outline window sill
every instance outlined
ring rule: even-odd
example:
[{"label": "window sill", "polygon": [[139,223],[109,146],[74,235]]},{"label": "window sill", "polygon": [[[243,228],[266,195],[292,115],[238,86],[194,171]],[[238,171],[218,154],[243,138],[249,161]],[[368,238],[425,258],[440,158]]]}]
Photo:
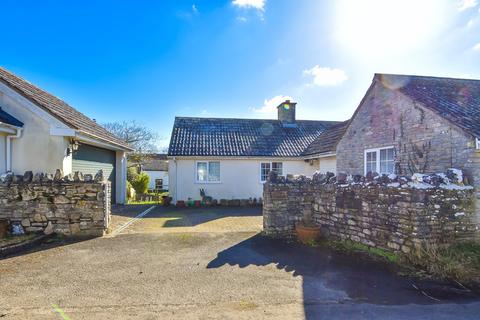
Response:
[{"label": "window sill", "polygon": [[193,183],[198,184],[220,184],[223,182],[219,181],[196,181]]}]

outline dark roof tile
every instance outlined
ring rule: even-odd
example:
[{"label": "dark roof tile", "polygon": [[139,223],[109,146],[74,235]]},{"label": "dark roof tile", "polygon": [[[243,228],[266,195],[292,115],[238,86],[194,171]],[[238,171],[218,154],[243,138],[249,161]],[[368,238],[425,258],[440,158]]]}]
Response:
[{"label": "dark roof tile", "polygon": [[296,157],[301,156],[304,150],[327,128],[339,122],[332,121],[319,121],[297,120],[295,127],[284,127],[280,121],[276,120],[248,119],[218,118],[200,118],[176,117],[171,138],[168,155],[173,156],[219,156],[252,157],[256,156],[263,157]]},{"label": "dark roof tile", "polygon": [[20,121],[0,108],[0,123],[4,123],[10,125],[18,127],[23,127],[24,124]]},{"label": "dark roof tile", "polygon": [[314,140],[307,148],[303,153],[304,156],[314,155],[328,153],[335,153],[337,144],[343,136],[348,126],[349,122],[348,120],[335,125],[327,129]]}]

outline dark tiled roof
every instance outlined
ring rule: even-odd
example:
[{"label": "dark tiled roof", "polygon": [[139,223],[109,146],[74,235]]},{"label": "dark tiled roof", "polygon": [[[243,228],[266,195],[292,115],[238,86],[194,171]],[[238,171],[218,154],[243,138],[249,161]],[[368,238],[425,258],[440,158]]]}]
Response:
[{"label": "dark tiled roof", "polygon": [[4,123],[10,125],[18,127],[23,127],[24,124],[20,121],[11,115],[4,111],[0,108],[0,123]]},{"label": "dark tiled roof", "polygon": [[446,119],[454,123],[469,133],[480,138],[480,80],[472,80],[434,77],[380,74],[376,76],[386,87],[400,91],[414,100],[417,101]]},{"label": "dark tiled roof", "polygon": [[348,120],[335,125],[327,129],[314,140],[307,148],[303,153],[304,156],[313,155],[328,153],[335,153],[337,144],[340,140],[344,134],[348,126],[349,122]]},{"label": "dark tiled roof", "polygon": [[218,118],[198,118],[176,117],[171,138],[168,155],[173,156],[241,156],[251,157],[255,156],[276,157],[294,157],[301,156],[304,150],[327,128],[339,122],[331,121],[318,121],[296,120],[296,127],[284,127],[280,121],[276,120],[246,119]]},{"label": "dark tiled roof", "polygon": [[168,164],[167,155],[165,154],[149,154],[142,163],[142,170],[149,171],[168,171]]},{"label": "dark tiled roof", "polygon": [[4,83],[25,97],[30,100],[61,121],[72,128],[80,131],[85,134],[104,141],[110,143],[120,146],[127,149],[132,149],[126,142],[109,132],[101,126],[72,107],[63,101],[28,82],[20,78],[1,67],[0,68],[0,81]]}]

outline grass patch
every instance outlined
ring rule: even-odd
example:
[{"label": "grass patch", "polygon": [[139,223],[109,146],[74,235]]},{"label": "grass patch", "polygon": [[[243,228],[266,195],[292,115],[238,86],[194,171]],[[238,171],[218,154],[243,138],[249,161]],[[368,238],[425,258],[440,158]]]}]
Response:
[{"label": "grass patch", "polygon": [[399,259],[397,255],[391,252],[378,248],[370,247],[364,244],[347,240],[348,241],[327,241],[327,245],[334,248],[338,250],[350,252],[354,251],[367,253],[373,256],[379,257],[393,263],[398,263]]},{"label": "grass patch", "polygon": [[404,264],[412,266],[423,271],[436,278],[445,279],[452,279],[462,283],[473,283],[480,284],[480,242],[466,242],[444,247],[439,247],[430,245],[426,245],[412,253],[404,257]]}]

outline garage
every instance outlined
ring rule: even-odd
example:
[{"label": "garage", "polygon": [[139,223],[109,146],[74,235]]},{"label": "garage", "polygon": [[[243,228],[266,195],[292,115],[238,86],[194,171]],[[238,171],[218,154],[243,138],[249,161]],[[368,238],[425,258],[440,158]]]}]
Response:
[{"label": "garage", "polygon": [[79,171],[85,174],[90,174],[95,175],[100,169],[103,170],[104,176],[111,182],[112,190],[111,198],[113,203],[116,203],[115,195],[116,185],[115,187],[116,165],[116,155],[115,151],[105,149],[85,144],[81,144],[78,149],[73,155],[72,168],[72,172]]}]

